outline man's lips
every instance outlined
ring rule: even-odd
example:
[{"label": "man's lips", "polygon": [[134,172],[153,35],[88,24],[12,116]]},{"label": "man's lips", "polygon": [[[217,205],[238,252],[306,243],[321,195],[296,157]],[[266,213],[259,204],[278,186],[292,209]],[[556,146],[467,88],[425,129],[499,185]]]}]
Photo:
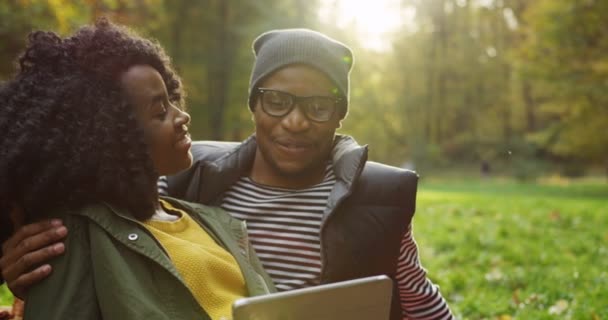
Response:
[{"label": "man's lips", "polygon": [[275,142],[279,148],[286,152],[293,153],[299,153],[306,152],[314,147],[312,142],[306,141],[287,139],[276,139]]}]

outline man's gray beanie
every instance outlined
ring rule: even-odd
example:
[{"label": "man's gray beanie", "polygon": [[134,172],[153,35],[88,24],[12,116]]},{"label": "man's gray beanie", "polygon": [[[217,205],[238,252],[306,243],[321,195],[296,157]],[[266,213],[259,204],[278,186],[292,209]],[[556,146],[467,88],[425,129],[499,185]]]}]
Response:
[{"label": "man's gray beanie", "polygon": [[342,43],[318,32],[306,29],[284,29],[282,30],[273,30],[262,34],[254,40],[253,45],[255,60],[251,76],[249,88],[249,107],[253,110],[254,102],[253,91],[262,79],[281,68],[291,64],[303,64],[311,66],[326,74],[334,83],[339,91],[340,95],[347,99],[341,111],[341,118],[346,117],[349,95],[349,74],[353,64],[353,55],[351,49]]}]

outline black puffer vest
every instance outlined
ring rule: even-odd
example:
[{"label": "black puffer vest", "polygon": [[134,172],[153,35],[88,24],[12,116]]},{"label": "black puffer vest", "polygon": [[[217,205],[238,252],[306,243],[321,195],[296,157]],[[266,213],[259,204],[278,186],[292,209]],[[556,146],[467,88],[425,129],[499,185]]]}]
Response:
[{"label": "black puffer vest", "polygon": [[[352,138],[338,135],[332,154],[336,182],[329,197],[320,233],[322,266],[321,283],[329,283],[375,275],[386,274],[394,280],[394,289],[391,319],[402,319],[395,277],[401,240],[414,213],[418,177],[414,172],[367,161],[367,148],[358,145]],[[170,196],[200,203],[219,205],[223,193],[243,175],[249,173],[256,151],[255,137],[252,136],[242,143],[228,142],[197,142],[193,146],[194,165],[189,169],[176,175],[168,177],[168,192]]]}]

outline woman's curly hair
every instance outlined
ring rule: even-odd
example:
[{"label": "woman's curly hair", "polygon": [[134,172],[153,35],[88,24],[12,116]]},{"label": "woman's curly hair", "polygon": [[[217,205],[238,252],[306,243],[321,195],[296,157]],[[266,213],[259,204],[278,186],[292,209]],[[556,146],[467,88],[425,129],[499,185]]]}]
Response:
[{"label": "woman's curly hair", "polygon": [[63,39],[54,33],[38,31],[30,34],[28,47],[18,60],[19,68],[15,77],[0,87],[0,212],[1,224],[7,222],[8,210],[14,205],[20,205],[26,214],[26,221],[36,220],[56,208],[77,208],[90,203],[101,201],[127,208],[136,218],[141,220],[152,216],[157,200],[156,182],[158,177],[144,142],[143,133],[135,118],[135,112],[120,88],[120,76],[131,66],[144,64],[152,66],[160,73],[166,85],[170,100],[177,105],[183,105],[183,94],[180,80],[173,70],[168,57],[158,43],[139,37],[126,28],[102,19],[92,26],[84,26],[72,36]]}]

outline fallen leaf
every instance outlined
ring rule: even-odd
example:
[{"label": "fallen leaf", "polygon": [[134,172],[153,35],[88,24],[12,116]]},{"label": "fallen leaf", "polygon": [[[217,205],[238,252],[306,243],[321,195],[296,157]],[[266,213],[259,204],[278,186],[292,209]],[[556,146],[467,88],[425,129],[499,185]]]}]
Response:
[{"label": "fallen leaf", "polygon": [[501,271],[497,268],[492,268],[494,269],[490,272],[485,274],[485,279],[490,282],[498,281],[502,279],[503,277],[503,275]]},{"label": "fallen leaf", "polygon": [[528,304],[533,303],[531,302],[536,302],[538,299],[539,298],[537,294],[536,293],[532,293],[527,299],[526,297],[525,303]]},{"label": "fallen leaf", "polygon": [[497,320],[510,320],[513,318],[509,315],[501,315],[497,317]]},{"label": "fallen leaf", "polygon": [[568,309],[569,303],[568,305],[568,301],[561,299],[554,304],[554,305],[549,308],[549,314],[554,315],[559,315],[561,314]]},{"label": "fallen leaf", "polygon": [[520,302],[519,293],[519,289],[515,289],[517,290],[514,290],[512,296],[512,300],[515,305],[519,305],[521,301]]},{"label": "fallen leaf", "polygon": [[555,210],[556,211],[552,211],[549,215],[550,220],[555,221],[560,220],[561,217],[559,211]]}]

